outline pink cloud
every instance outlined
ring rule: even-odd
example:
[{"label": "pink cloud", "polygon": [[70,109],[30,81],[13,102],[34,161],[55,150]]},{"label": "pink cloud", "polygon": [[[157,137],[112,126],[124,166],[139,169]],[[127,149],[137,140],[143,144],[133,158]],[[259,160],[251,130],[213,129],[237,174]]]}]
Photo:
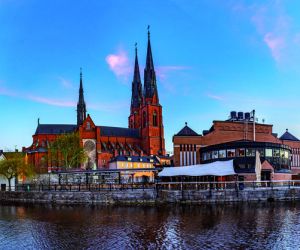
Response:
[{"label": "pink cloud", "polygon": [[280,61],[282,54],[282,49],[284,48],[285,42],[284,37],[277,36],[270,32],[264,35],[264,41],[270,50],[273,58],[278,62]]},{"label": "pink cloud", "polygon": [[122,50],[115,54],[110,54],[107,56],[106,57],[106,62],[108,63],[109,67],[118,78],[123,78],[127,79],[130,75],[132,71],[132,65],[130,65],[128,57],[126,51]]}]

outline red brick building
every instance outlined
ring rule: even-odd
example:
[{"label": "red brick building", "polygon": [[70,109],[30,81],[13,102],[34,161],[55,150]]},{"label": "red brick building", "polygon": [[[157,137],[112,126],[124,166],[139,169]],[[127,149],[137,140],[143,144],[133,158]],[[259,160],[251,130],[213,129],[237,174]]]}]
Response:
[{"label": "red brick building", "polygon": [[165,149],[162,107],[159,102],[155,71],[154,66],[150,40],[150,34],[148,30],[148,40],[146,61],[146,65],[144,71],[144,84],[142,85],[139,69],[138,58],[136,49],[133,81],[132,82],[132,91],[130,112],[128,120],[128,128],[97,126],[86,112],[86,105],[84,99],[82,74],[80,71],[80,78],[79,97],[77,107],[77,124],[40,124],[39,122],[35,133],[33,136],[33,142],[31,146],[22,150],[27,153],[28,159],[38,167],[45,170],[51,167],[58,167],[50,160],[48,148],[49,143],[62,134],[78,131],[83,146],[88,156],[88,162],[82,167],[97,168],[106,168],[111,158],[120,155],[165,155]]},{"label": "red brick building", "polygon": [[262,168],[265,171],[262,176],[266,179],[285,179],[298,178],[300,171],[300,141],[287,130],[280,138],[273,131],[273,125],[267,124],[263,124],[255,122],[255,118],[248,113],[238,112],[238,117],[236,112],[231,112],[230,118],[225,121],[214,121],[209,130],[204,130],[202,134],[198,134],[185,124],[183,129],[173,136],[174,156],[174,166],[192,165],[202,163],[207,163],[218,160],[223,160],[234,159],[235,170],[246,180],[255,180],[255,171],[254,167],[255,163],[255,150],[259,151],[261,156]]}]

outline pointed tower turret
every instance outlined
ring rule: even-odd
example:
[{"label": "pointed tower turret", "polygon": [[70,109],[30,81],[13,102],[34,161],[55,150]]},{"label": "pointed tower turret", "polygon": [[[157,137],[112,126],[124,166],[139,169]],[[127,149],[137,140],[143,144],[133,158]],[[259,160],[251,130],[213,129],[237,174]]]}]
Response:
[{"label": "pointed tower turret", "polygon": [[158,104],[159,103],[158,99],[158,95],[156,81],[156,76],[154,68],[153,58],[152,54],[150,38],[150,30],[149,32],[150,27],[148,25],[148,43],[147,47],[146,66],[144,72],[144,97],[146,102],[150,102],[154,104]]},{"label": "pointed tower turret", "polygon": [[134,74],[132,84],[132,88],[131,107],[131,112],[132,114],[135,110],[135,109],[139,108],[142,103],[142,87],[140,75],[138,60],[137,51],[137,44],[135,44],[135,57]]},{"label": "pointed tower turret", "polygon": [[82,125],[83,122],[86,118],[86,105],[84,100],[84,96],[82,76],[82,70],[80,67],[80,82],[79,93],[79,97],[77,105],[77,124],[78,126]]}]

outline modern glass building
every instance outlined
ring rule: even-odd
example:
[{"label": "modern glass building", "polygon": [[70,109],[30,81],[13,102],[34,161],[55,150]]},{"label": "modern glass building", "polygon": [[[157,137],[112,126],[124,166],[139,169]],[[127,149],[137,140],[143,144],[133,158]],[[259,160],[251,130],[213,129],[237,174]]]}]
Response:
[{"label": "modern glass building", "polygon": [[[245,174],[255,173],[255,159],[256,151],[258,151],[260,155],[260,159],[262,163],[266,162],[272,166],[274,170],[274,173],[291,173],[291,149],[288,145],[273,143],[265,142],[243,141],[234,141],[225,143],[213,145],[201,148],[201,154],[200,159],[201,163],[208,163],[216,161],[220,161],[232,159],[234,160],[234,166],[235,170],[241,177]],[[262,170],[262,180],[271,180],[271,171],[266,169],[267,170]]]}]

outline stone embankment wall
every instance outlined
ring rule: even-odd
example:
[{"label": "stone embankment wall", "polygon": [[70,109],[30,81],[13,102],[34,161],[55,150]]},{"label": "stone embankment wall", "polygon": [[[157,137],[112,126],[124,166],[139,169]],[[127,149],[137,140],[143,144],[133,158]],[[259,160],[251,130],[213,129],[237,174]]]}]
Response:
[{"label": "stone embankment wall", "polygon": [[41,192],[0,192],[0,204],[5,202],[28,203],[41,203],[64,204],[135,204],[140,203],[144,204],[163,203],[195,203],[199,204],[210,203],[246,202],[261,201],[280,201],[285,200],[287,201],[300,200],[300,188],[265,189],[261,188],[262,189],[235,191],[237,190],[223,190],[219,191],[215,190],[208,191],[198,190],[161,190],[157,191],[153,189],[137,190],[116,190],[108,191],[86,192],[70,192],[66,191],[54,192],[49,192],[45,191]]},{"label": "stone embankment wall", "polygon": [[266,201],[275,201],[288,200],[286,201],[300,200],[300,188],[293,188],[269,189],[259,188],[261,189],[256,189],[234,190],[209,190],[205,191],[189,190],[182,190],[184,191],[176,190],[177,191],[169,190],[160,190],[158,197],[159,200],[164,201],[170,203],[178,202],[195,203],[215,203],[238,202]]},{"label": "stone embankment wall", "polygon": [[154,203],[156,199],[156,194],[155,190],[150,189],[148,190],[115,190],[109,191],[87,192],[78,192],[58,191],[60,192],[50,191],[23,192],[0,192],[0,202],[9,202],[32,203],[41,203],[64,204],[103,204],[126,203]]}]

